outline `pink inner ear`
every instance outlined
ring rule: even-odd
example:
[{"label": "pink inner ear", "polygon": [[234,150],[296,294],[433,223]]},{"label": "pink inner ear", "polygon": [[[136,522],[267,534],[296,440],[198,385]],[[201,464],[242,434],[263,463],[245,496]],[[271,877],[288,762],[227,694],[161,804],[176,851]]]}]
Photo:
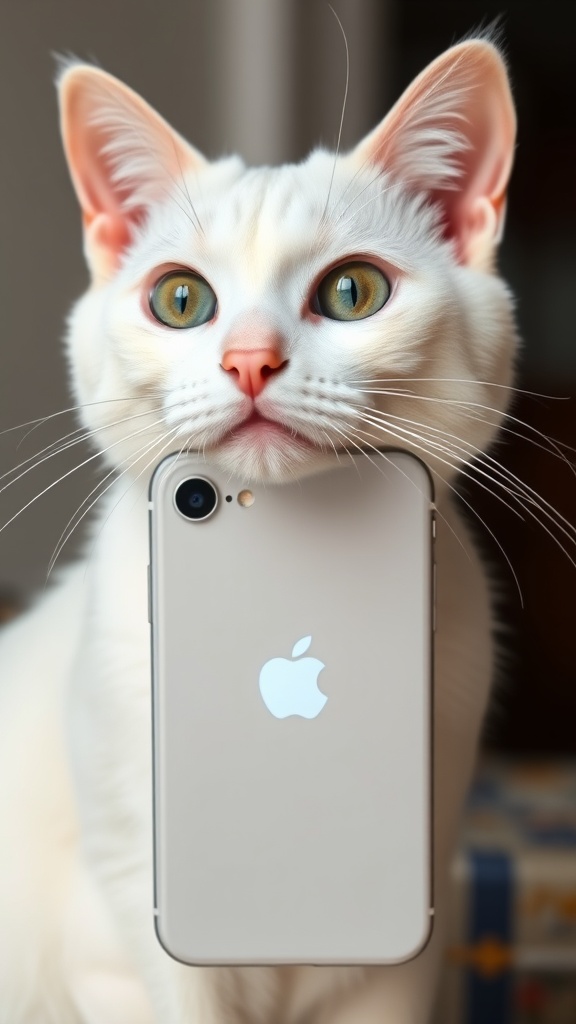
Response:
[{"label": "pink inner ear", "polygon": [[60,81],[61,123],[64,146],[74,186],[83,212],[87,255],[93,273],[109,272],[117,263],[121,254],[131,242],[135,229],[142,221],[150,205],[165,195],[171,184],[188,166],[201,167],[205,159],[184,141],[145,101],[121,82],[97,68],[80,65],[67,69]]},{"label": "pink inner ear", "polygon": [[[82,205],[87,247],[93,263],[97,262],[100,272],[110,273],[117,267],[121,256],[131,243],[135,227],[144,219],[145,211],[142,207],[132,207],[126,202],[130,194],[128,188],[114,181],[112,162],[105,152],[109,137],[106,131],[89,125],[90,112],[81,101],[84,97],[80,96],[79,109],[74,112],[77,118],[74,132],[70,133],[68,151],[70,167],[78,196]],[[84,118],[84,125],[80,125],[80,118]]]},{"label": "pink inner ear", "polygon": [[86,234],[88,245],[108,250],[116,263],[120,255],[129,246],[131,239],[130,223],[125,217],[102,213],[89,220],[85,217]]},{"label": "pink inner ear", "polygon": [[108,275],[117,268],[122,253],[130,246],[134,227],[143,214],[142,210],[123,210],[122,205],[127,193],[114,183],[111,162],[106,156],[105,149],[110,137],[106,131],[91,123],[94,113],[94,100],[88,89],[83,88],[81,79],[78,87],[69,86],[65,98],[64,139],[71,174],[82,209],[87,254],[94,273]]},{"label": "pink inner ear", "polygon": [[435,61],[415,80],[381,124],[360,144],[358,155],[377,163],[407,185],[427,194],[441,211],[445,237],[452,239],[460,261],[467,262],[480,245],[493,244],[499,239],[505,206],[505,194],[512,163],[515,137],[515,115],[505,67],[495,47],[483,41],[476,40],[454,47]]},{"label": "pink inner ear", "polygon": [[514,136],[509,136],[501,105],[487,102],[485,97],[468,105],[466,120],[461,129],[469,147],[458,155],[457,161],[461,169],[460,187],[449,189],[432,189],[430,193],[432,200],[438,204],[443,212],[444,234],[453,241],[459,258],[466,261],[476,236],[497,238],[504,211],[506,190],[511,164]]}]

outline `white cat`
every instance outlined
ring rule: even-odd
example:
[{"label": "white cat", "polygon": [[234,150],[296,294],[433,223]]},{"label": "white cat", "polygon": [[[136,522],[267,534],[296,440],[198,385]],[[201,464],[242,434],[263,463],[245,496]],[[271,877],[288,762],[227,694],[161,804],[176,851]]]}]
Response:
[{"label": "white cat", "polygon": [[[424,70],[380,125],[347,156],[315,151],[302,165],[246,170],[237,157],[210,164],[127,87],[96,67],[68,64],[59,80],[64,144],[82,215],[91,286],[71,312],[68,336],[71,377],[84,424],[112,472],[97,510],[88,563],[70,567],[34,609],[2,632],[0,647],[0,1024],[221,1024],[225,1021],[273,1024],[424,1024],[430,1017],[441,949],[447,867],[490,688],[493,661],[490,602],[485,574],[451,496],[455,475],[473,456],[497,488],[499,471],[484,453],[496,434],[510,394],[516,341],[511,296],[494,269],[514,148],[515,116],[504,63],[493,44],[480,38],[454,46]],[[336,450],[368,444],[404,445],[425,458],[435,475],[438,508],[438,592],[435,733],[435,852],[437,921],[432,941],[419,957],[403,966],[365,969],[298,968],[196,969],[172,962],[155,939],[152,913],[149,636],[146,609],[147,483],[154,466],[167,452],[192,447],[244,480],[285,480],[332,464]]]}]

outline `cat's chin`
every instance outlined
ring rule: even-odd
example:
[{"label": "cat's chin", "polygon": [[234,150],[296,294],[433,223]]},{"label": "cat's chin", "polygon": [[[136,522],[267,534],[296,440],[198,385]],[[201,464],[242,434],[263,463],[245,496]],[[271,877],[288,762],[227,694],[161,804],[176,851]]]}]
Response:
[{"label": "cat's chin", "polygon": [[281,425],[269,421],[265,424],[247,424],[240,430],[233,431],[211,449],[206,447],[206,456],[244,482],[258,482],[281,483],[321,471],[333,464],[335,460],[334,453],[316,445],[301,435],[292,433]]}]

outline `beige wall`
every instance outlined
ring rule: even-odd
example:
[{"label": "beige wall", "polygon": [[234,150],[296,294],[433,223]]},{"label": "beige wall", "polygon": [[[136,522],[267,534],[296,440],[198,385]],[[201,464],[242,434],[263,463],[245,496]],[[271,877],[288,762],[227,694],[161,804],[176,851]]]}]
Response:
[{"label": "beige wall", "polygon": [[[325,0],[173,0],[167,5],[148,0],[4,0],[0,29],[0,226],[0,290],[2,329],[0,344],[0,430],[70,405],[61,341],[67,310],[86,285],[78,212],[62,156],[57,129],[53,53],[71,53],[97,62],[139,91],[186,136],[209,155],[239,150],[249,162],[274,162],[301,157],[318,139],[332,145],[336,137],[345,82],[345,52],[340,30]],[[71,514],[97,481],[94,461],[50,490],[0,534],[0,589],[8,584],[26,593],[43,582],[50,555]],[[390,37],[387,0],[332,0],[346,28],[350,46],[351,83],[343,140],[347,146],[369,128],[385,110],[386,52]],[[91,454],[87,449],[73,448],[68,455],[48,460],[0,496],[0,526],[51,483]],[[22,431],[0,435],[0,474],[77,426],[71,416],[62,416],[37,429],[17,450]]]}]

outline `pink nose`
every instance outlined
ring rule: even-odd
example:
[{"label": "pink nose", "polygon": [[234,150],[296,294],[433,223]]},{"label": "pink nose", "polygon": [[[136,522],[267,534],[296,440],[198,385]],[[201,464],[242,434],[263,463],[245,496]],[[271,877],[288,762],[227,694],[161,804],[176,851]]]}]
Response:
[{"label": "pink nose", "polygon": [[240,390],[250,397],[255,398],[262,391],[269,376],[282,367],[285,363],[278,351],[272,348],[261,348],[259,349],[247,350],[231,349],[224,354],[221,365],[225,370],[237,375],[236,383]]}]

